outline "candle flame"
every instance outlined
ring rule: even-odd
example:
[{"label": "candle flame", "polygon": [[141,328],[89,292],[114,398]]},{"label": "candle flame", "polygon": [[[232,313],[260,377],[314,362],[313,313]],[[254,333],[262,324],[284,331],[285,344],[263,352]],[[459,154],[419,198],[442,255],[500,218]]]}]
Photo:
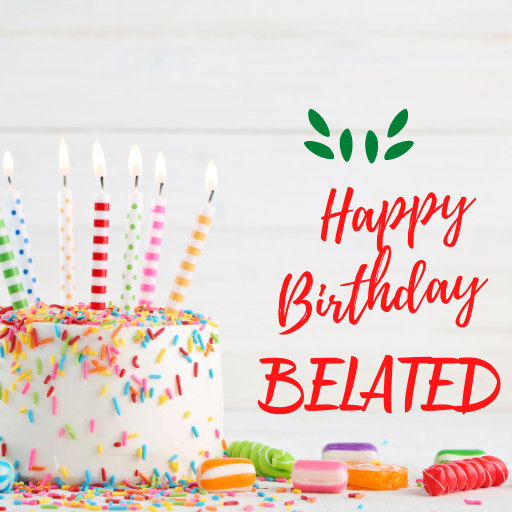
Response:
[{"label": "candle flame", "polygon": [[157,184],[162,184],[160,183],[166,184],[166,165],[164,156],[162,152],[159,152],[157,156],[155,167],[155,180]]},{"label": "candle flame", "polygon": [[132,179],[136,176],[140,177],[142,174],[142,159],[141,152],[138,146],[134,145],[130,150],[128,163],[129,169],[129,174]]},{"label": "candle flame", "polygon": [[106,180],[107,175],[105,159],[103,151],[98,141],[94,141],[92,151],[92,155],[94,170],[96,178],[102,177]]},{"label": "candle flame", "polygon": [[216,193],[218,185],[218,180],[217,169],[215,164],[213,160],[210,160],[206,168],[205,177],[205,189],[208,197],[210,197],[212,191]]},{"label": "candle flame", "polygon": [[69,156],[68,148],[65,139],[62,137],[60,141],[59,150],[59,176],[68,176],[70,171]]},{"label": "candle flame", "polygon": [[13,175],[14,173],[14,166],[12,154],[11,155],[10,151],[6,151],[4,154],[3,161],[3,167],[4,175],[9,177]]}]

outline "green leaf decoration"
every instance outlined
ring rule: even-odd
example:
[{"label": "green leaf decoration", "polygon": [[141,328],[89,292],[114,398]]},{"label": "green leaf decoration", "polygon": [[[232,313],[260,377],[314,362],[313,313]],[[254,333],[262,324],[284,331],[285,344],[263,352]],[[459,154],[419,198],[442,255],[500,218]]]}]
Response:
[{"label": "green leaf decoration", "polygon": [[408,120],[408,113],[407,109],[404,109],[395,116],[389,127],[387,136],[390,138],[398,134],[405,126]]},{"label": "green leaf decoration", "polygon": [[334,155],[331,149],[324,144],[313,141],[306,141],[304,143],[307,149],[316,155],[322,158],[329,159],[333,159]]},{"label": "green leaf decoration", "polygon": [[310,109],[308,113],[309,120],[313,128],[322,135],[326,137],[330,137],[330,132],[328,127],[325,121],[322,116],[312,109]]},{"label": "green leaf decoration", "polygon": [[373,131],[369,130],[367,133],[365,141],[365,148],[367,157],[370,163],[374,162],[377,156],[378,150],[378,141],[377,137]]},{"label": "green leaf decoration", "polygon": [[350,160],[352,154],[353,148],[353,140],[352,135],[349,129],[345,129],[340,137],[340,148],[343,159],[347,162]]},{"label": "green leaf decoration", "polygon": [[386,152],[384,158],[386,160],[390,160],[395,159],[403,155],[410,150],[414,143],[413,141],[404,141],[391,146]]}]

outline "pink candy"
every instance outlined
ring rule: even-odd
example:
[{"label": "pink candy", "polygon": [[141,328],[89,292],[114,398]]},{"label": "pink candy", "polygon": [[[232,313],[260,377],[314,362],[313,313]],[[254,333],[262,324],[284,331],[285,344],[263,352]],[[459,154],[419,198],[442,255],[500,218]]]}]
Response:
[{"label": "pink candy", "polygon": [[295,463],[292,474],[293,487],[305,492],[334,493],[342,492],[346,488],[348,481],[348,474],[346,466],[344,462],[335,460],[300,460]]}]

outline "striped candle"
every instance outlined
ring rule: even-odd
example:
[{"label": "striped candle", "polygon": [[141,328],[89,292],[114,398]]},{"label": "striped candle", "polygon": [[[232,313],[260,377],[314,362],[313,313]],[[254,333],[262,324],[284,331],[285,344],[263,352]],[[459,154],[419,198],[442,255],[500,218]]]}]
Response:
[{"label": "striped candle", "polygon": [[0,267],[4,276],[12,305],[14,310],[28,307],[28,303],[25,291],[23,286],[21,277],[12,248],[7,230],[1,210],[0,211]]},{"label": "striped candle", "polygon": [[[168,315],[178,316],[185,298],[196,267],[198,262],[216,210],[216,209],[209,204],[202,206],[198,215],[190,238],[183,257],[164,312]],[[206,170],[206,190],[211,202],[214,193],[217,187],[217,172],[214,162],[210,161]]]},{"label": "striped candle", "polygon": [[63,188],[58,193],[59,223],[59,238],[61,297],[61,303],[67,305],[73,305],[75,296],[75,269],[74,246],[73,211],[73,200],[71,191],[67,187],[67,176],[69,176],[69,156],[67,146],[63,137],[60,142],[59,153],[59,173],[63,178]]},{"label": "striped candle", "polygon": [[135,286],[137,278],[142,213],[143,199],[143,194],[138,191],[138,181],[139,177],[142,173],[142,159],[140,150],[137,146],[133,146],[129,156],[129,169],[130,177],[135,178],[135,190],[128,195],[128,204],[125,237],[125,243],[122,278],[122,288],[120,300],[120,311],[130,311],[134,309],[136,298]]},{"label": "striped candle", "polygon": [[12,156],[9,151],[6,151],[3,162],[4,170],[4,174],[8,176],[9,186],[5,193],[6,203],[12,229],[14,245],[19,266],[22,272],[22,280],[29,299],[33,302],[40,301],[40,295],[39,287],[27,226],[20,194],[18,190],[13,187],[11,183],[11,178],[14,173],[13,162]]},{"label": "striped candle", "polygon": [[98,311],[105,310],[106,306],[107,278],[108,252],[109,220],[110,200],[110,196],[104,193],[104,180],[106,177],[106,166],[103,152],[99,144],[96,140],[93,145],[93,161],[96,176],[100,178],[101,188],[101,193],[96,195],[94,201],[94,217],[93,240],[92,269],[91,300],[91,304],[90,309]]},{"label": "striped candle", "polygon": [[138,304],[150,306],[153,305],[157,278],[164,224],[167,201],[160,198],[162,189],[166,181],[166,173],[165,160],[163,154],[159,153],[157,157],[155,171],[156,181],[160,186],[160,194],[158,198],[153,200],[151,210],[147,243],[146,250],[144,254],[144,263],[142,272],[140,292]]}]

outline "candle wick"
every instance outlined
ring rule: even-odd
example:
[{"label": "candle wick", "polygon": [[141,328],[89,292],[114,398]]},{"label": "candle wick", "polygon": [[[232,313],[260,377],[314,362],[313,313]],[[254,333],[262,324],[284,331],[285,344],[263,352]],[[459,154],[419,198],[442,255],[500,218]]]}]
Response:
[{"label": "candle wick", "polygon": [[137,174],[135,177],[135,188],[137,191],[138,185],[139,178]]},{"label": "candle wick", "polygon": [[104,190],[104,180],[103,176],[100,176],[100,181],[102,193]]},{"label": "candle wick", "polygon": [[211,202],[215,191],[213,190],[212,189],[209,199],[208,204],[212,203]]},{"label": "candle wick", "polygon": [[63,185],[65,189],[67,185],[67,183],[66,174],[65,176],[64,174],[63,179]]},{"label": "candle wick", "polygon": [[7,176],[8,181],[9,185],[13,184],[11,182],[11,177],[9,176]]},{"label": "candle wick", "polygon": [[164,185],[163,181],[161,184],[160,182],[159,197],[160,199],[162,192],[162,190]]}]

